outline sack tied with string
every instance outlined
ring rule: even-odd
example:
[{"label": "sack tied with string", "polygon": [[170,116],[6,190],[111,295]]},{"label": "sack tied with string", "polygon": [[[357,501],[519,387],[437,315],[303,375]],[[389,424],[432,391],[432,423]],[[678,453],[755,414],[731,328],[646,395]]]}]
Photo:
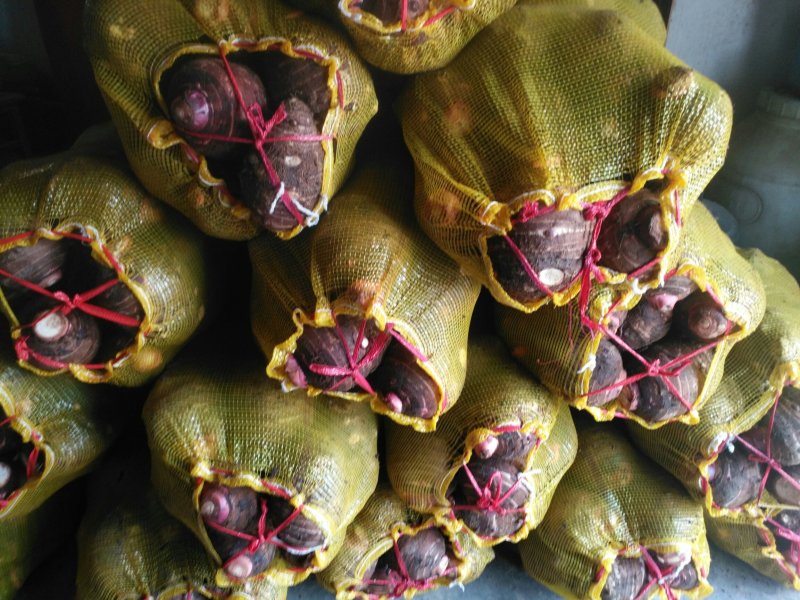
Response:
[{"label": "sack tied with string", "polygon": [[466,373],[468,328],[480,287],[460,272],[459,268],[418,230],[410,206],[410,176],[395,164],[371,164],[359,170],[340,194],[340,202],[319,226],[287,244],[264,235],[249,243],[253,274],[251,311],[253,331],[268,361],[267,375],[281,381],[283,389],[305,388],[309,395],[324,393],[356,401],[368,401],[373,411],[421,431],[432,431],[441,415],[453,407],[460,395]]},{"label": "sack tied with string", "polygon": [[741,256],[705,207],[697,205],[686,225],[674,269],[667,273],[662,284],[639,295],[626,288],[596,288],[585,303],[576,300],[565,307],[548,306],[528,315],[499,305],[497,319],[499,332],[517,358],[552,390],[562,395],[575,407],[589,412],[599,421],[621,416],[651,430],[673,420],[690,425],[697,424],[700,410],[722,380],[725,358],[732,347],[754,331],[763,317],[766,304],[758,272]]},{"label": "sack tied with string", "polygon": [[132,168],[148,190],[186,215],[206,234],[226,239],[247,240],[266,228],[284,240],[317,223],[349,171],[356,142],[378,107],[371,78],[344,36],[324,24],[288,9],[280,2],[237,0],[220,4],[215,0],[145,0],[134,4],[113,0],[90,0],[85,9],[85,44],[101,91],[120,135]]},{"label": "sack tied with string", "polygon": [[216,573],[217,584],[223,587],[265,578],[280,586],[295,585],[326,566],[341,547],[348,524],[354,519],[378,484],[377,419],[366,405],[333,398],[310,398],[298,391],[287,396],[253,364],[236,367],[218,359],[196,358],[172,369],[160,379],[145,405],[144,416],[152,458],[152,481],[167,510],[193,531],[219,566]]},{"label": "sack tied with string", "polygon": [[20,365],[42,376],[70,372],[82,382],[139,387],[157,375],[194,332],[204,318],[210,293],[203,238],[183,217],[149,197],[127,170],[115,163],[70,153],[10,165],[0,173],[0,306],[11,324],[11,336]]},{"label": "sack tied with string", "polygon": [[438,523],[450,531],[466,533],[479,547],[492,546],[504,541],[516,542],[524,538],[543,518],[558,483],[573,461],[577,450],[576,434],[568,406],[535,381],[513,362],[498,339],[487,337],[472,340],[466,383],[458,404],[442,418],[435,433],[422,433],[389,424],[386,438],[387,472],[393,488],[410,508],[436,517]]},{"label": "sack tied with string", "polygon": [[410,598],[417,593],[454,585],[464,585],[478,578],[495,554],[491,549],[478,547],[467,534],[450,531],[438,524],[432,516],[419,513],[410,508],[387,486],[379,486],[357,518],[349,527],[343,548],[326,569],[317,575],[319,582],[340,600],[380,600],[399,597]]},{"label": "sack tied with string", "polygon": [[673,600],[678,597],[700,598],[709,595],[712,590],[707,579],[710,557],[701,507],[685,494],[679,483],[644,456],[640,455],[614,425],[592,424],[578,429],[578,457],[557,488],[548,512],[541,524],[518,545],[524,566],[529,575],[563,597],[599,600],[629,600],[657,597]]},{"label": "sack tied with string", "polygon": [[599,283],[625,283],[638,290],[656,286],[672,267],[681,229],[702,189],[722,164],[731,124],[731,101],[717,85],[685,66],[632,21],[620,13],[575,7],[520,4],[494,21],[444,69],[417,77],[407,88],[398,106],[405,138],[417,166],[415,210],[423,230],[470,275],[487,287],[498,302],[529,313],[550,302],[561,306]]}]

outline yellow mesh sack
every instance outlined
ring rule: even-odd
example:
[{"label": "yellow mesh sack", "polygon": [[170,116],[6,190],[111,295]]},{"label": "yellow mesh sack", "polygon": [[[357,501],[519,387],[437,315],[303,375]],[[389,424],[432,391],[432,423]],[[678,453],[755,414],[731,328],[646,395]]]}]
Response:
[{"label": "yellow mesh sack", "polygon": [[[677,254],[677,264],[665,277],[684,276],[694,281],[698,288],[718,300],[727,319],[735,325],[726,336],[701,348],[714,349],[710,365],[691,409],[678,417],[664,421],[650,422],[631,411],[618,398],[601,406],[592,406],[591,380],[600,343],[606,338],[618,341],[611,325],[614,313],[619,310],[629,310],[641,300],[641,291],[629,287],[611,288],[595,288],[589,296],[585,312],[578,300],[562,308],[547,306],[529,315],[498,305],[497,317],[498,331],[511,349],[513,355],[537,376],[546,386],[565,397],[574,407],[588,411],[596,420],[603,421],[623,416],[648,429],[655,429],[670,421],[694,425],[698,423],[700,411],[722,380],[725,358],[733,346],[754,331],[763,317],[766,303],[763,286],[755,269],[737,253],[736,249],[704,206],[698,204],[688,221]],[[658,369],[658,373],[665,373],[678,366],[667,363]],[[631,377],[614,385],[621,386],[636,377]]]},{"label": "yellow mesh sack", "polygon": [[368,120],[377,112],[377,101],[369,75],[345,38],[328,26],[287,9],[280,1],[236,0],[220,4],[215,0],[145,0],[133,4],[118,0],[90,0],[85,8],[85,44],[97,81],[121,138],[132,168],[148,190],[183,213],[205,233],[220,238],[240,240],[253,238],[260,230],[250,219],[250,211],[230,193],[224,181],[210,169],[205,157],[193,151],[168,119],[159,83],[163,74],[180,58],[187,55],[215,55],[234,56],[243,52],[277,51],[294,58],[306,57],[327,68],[331,103],[321,131],[324,154],[322,189],[316,204],[293,229],[277,233],[285,239],[316,223],[349,171],[355,145]]},{"label": "yellow mesh sack", "polygon": [[184,218],[148,196],[128,171],[114,163],[68,154],[10,165],[0,173],[0,202],[3,216],[0,225],[0,253],[19,247],[33,245],[42,240],[59,240],[80,243],[91,251],[91,259],[112,270],[120,285],[125,285],[139,302],[144,317],[140,320],[118,321],[122,315],[101,316],[93,301],[95,288],[58,297],[58,286],[37,295],[61,303],[59,310],[63,315],[75,310],[97,317],[99,321],[135,326],[133,343],[108,358],[98,357],[93,363],[54,363],[45,371],[37,365],[45,359],[34,354],[26,342],[31,330],[31,323],[20,323],[6,296],[7,275],[0,278],[0,307],[11,323],[11,335],[21,365],[40,375],[53,375],[69,371],[80,381],[91,383],[109,383],[122,386],[140,386],[156,376],[194,332],[204,317],[208,295],[202,236]]},{"label": "yellow mesh sack", "polygon": [[[617,557],[644,557],[648,565],[647,592],[638,594],[640,598],[686,596],[693,599],[708,596],[712,590],[707,580],[710,557],[701,507],[689,498],[674,479],[636,451],[613,426],[595,425],[578,432],[579,452],[574,464],[559,484],[545,519],[519,547],[525,569],[535,579],[563,597],[599,599]],[[690,591],[672,590],[673,596],[666,595],[667,580],[659,587],[658,580],[667,573],[654,568],[653,553],[665,554],[678,553],[690,558],[698,574],[699,585]]]},{"label": "yellow mesh sack", "polygon": [[[404,135],[417,169],[415,208],[423,230],[470,275],[487,287],[497,301],[528,313],[549,302],[563,306],[593,282],[618,283],[627,281],[638,288],[654,287],[671,268],[681,227],[704,187],[723,162],[731,125],[731,104],[723,90],[676,59],[655,39],[619,12],[520,4],[495,20],[444,69],[414,79],[398,104]],[[498,283],[487,248],[490,239],[516,249],[510,237],[513,228],[548,212],[578,210],[592,231],[580,270],[573,279],[548,287],[516,253],[518,261],[542,295],[526,303],[516,300]],[[666,232],[666,244],[651,262],[628,274],[598,266],[597,237],[609,211],[627,196],[642,190],[648,182],[657,194],[661,220]]]},{"label": "yellow mesh sack", "polygon": [[[483,338],[471,342],[469,367],[465,386],[458,404],[441,420],[436,432],[424,434],[392,425],[387,428],[386,447],[386,468],[393,488],[409,507],[420,512],[434,515],[438,522],[452,531],[468,534],[479,547],[488,547],[504,541],[516,542],[524,538],[543,518],[558,483],[574,460],[577,449],[577,438],[568,406],[536,382],[515,365],[501,343],[494,338]],[[530,493],[524,505],[524,520],[521,528],[508,537],[481,537],[456,516],[449,489],[458,473],[471,459],[474,449],[490,435],[513,430],[533,434],[537,440],[532,450],[523,458],[522,478]]]},{"label": "yellow mesh sack", "polygon": [[466,534],[443,531],[452,552],[451,565],[444,576],[428,580],[419,586],[407,579],[398,581],[392,594],[369,594],[358,588],[370,578],[365,578],[366,570],[385,553],[396,547],[397,540],[404,535],[411,535],[437,525],[433,517],[423,515],[407,507],[389,487],[379,487],[356,519],[349,527],[343,548],[326,569],[318,574],[317,578],[323,587],[335,593],[338,600],[375,600],[402,596],[409,599],[418,593],[456,584],[466,584],[478,578],[495,555],[492,549],[478,547]]},{"label": "yellow mesh sack", "polygon": [[391,335],[392,343],[403,343],[416,357],[416,363],[436,384],[437,410],[430,419],[393,412],[379,395],[361,387],[345,392],[308,387],[309,394],[325,393],[357,401],[368,401],[375,412],[421,431],[434,430],[441,414],[453,407],[460,395],[466,371],[468,327],[480,288],[418,230],[410,209],[410,178],[395,166],[373,164],[360,170],[340,194],[340,202],[321,225],[287,245],[263,235],[249,244],[253,273],[251,313],[253,331],[268,360],[267,375],[281,381],[285,389],[293,388],[285,366],[306,326],[334,327],[336,314],[374,320],[383,334]]},{"label": "yellow mesh sack", "polygon": [[766,489],[755,499],[735,509],[721,507],[715,502],[712,488],[709,484],[710,470],[721,453],[732,447],[746,443],[740,436],[752,428],[775,407],[786,386],[800,387],[800,286],[788,271],[777,261],[768,257],[758,250],[741,250],[742,255],[758,273],[766,290],[767,306],[763,320],[753,334],[733,348],[725,363],[725,376],[716,392],[699,412],[699,424],[692,427],[672,423],[656,432],[644,431],[635,426],[630,426],[630,433],[641,449],[679,479],[691,494],[703,502],[710,517],[740,513],[739,518],[742,522],[762,523],[766,514],[776,512],[783,505]]},{"label": "yellow mesh sack", "polygon": [[0,357],[0,422],[18,434],[28,455],[28,479],[21,487],[4,498],[0,497],[0,521],[10,518],[18,518],[31,512],[68,483],[89,471],[119,433],[126,410],[117,402],[111,401],[109,390],[82,384],[65,375],[44,379],[17,367],[8,352],[3,351]]},{"label": "yellow mesh sack", "polygon": [[[173,369],[161,378],[148,399],[143,411],[152,457],[152,481],[169,513],[183,522],[199,538],[218,565],[221,561],[210,541],[198,509],[199,497],[205,483],[249,487],[257,492],[285,498],[323,531],[327,546],[315,551],[309,569],[294,569],[280,555],[258,579],[267,578],[277,585],[292,586],[325,567],[340,549],[348,524],[354,519],[378,484],[377,419],[366,405],[336,399],[310,398],[297,392],[287,396],[254,365],[238,367],[215,360],[195,359]],[[232,584],[221,567],[216,574],[217,584],[226,588]]]}]

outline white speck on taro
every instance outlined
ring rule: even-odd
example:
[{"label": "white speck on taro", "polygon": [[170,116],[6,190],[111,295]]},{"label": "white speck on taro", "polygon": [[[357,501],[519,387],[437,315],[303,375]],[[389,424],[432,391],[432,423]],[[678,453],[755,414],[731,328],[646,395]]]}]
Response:
[{"label": "white speck on taro", "polygon": [[296,167],[300,165],[302,161],[300,157],[296,155],[287,155],[284,159],[284,163],[289,167]]},{"label": "white speck on taro", "polygon": [[562,270],[555,268],[545,268],[539,274],[539,279],[545,286],[552,287],[561,284],[564,280],[565,274]]}]

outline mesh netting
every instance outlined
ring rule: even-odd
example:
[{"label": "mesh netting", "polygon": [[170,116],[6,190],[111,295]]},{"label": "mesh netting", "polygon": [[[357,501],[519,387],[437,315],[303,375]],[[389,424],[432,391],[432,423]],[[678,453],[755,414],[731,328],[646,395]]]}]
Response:
[{"label": "mesh netting", "polygon": [[[434,519],[420,514],[410,509],[389,488],[379,488],[349,528],[343,548],[326,569],[316,576],[323,586],[337,594],[337,598],[371,600],[403,596],[410,599],[418,592],[428,591],[455,583],[466,584],[477,578],[494,556],[492,549],[479,547],[466,535],[443,531],[448,545],[449,565],[442,575],[424,580],[409,579],[407,570],[403,575],[404,564],[400,569],[402,576],[395,576],[384,581],[370,571],[385,553],[395,551],[399,556],[398,541],[403,535],[413,535],[436,525]],[[386,587],[386,593],[370,593],[362,588],[370,583]]]},{"label": "mesh netting", "polygon": [[[324,533],[325,545],[314,551],[309,566],[299,569],[278,556],[261,578],[265,576],[278,585],[293,585],[326,566],[341,546],[347,525],[353,520],[377,485],[378,470],[376,418],[366,405],[335,399],[315,399],[296,392],[286,397],[275,382],[265,379],[261,370],[253,365],[238,369],[209,360],[193,360],[168,372],[159,382],[145,405],[144,414],[152,456],[152,480],[167,509],[195,533],[219,565],[220,559],[210,540],[209,533],[198,512],[199,498],[205,485],[246,486],[265,496],[286,499],[294,509],[290,520],[301,514],[312,521]],[[279,530],[264,530],[264,519],[260,517],[258,534],[245,537],[252,552],[265,543],[284,548],[275,537]],[[225,586],[232,584],[222,567],[217,572],[217,584]]]},{"label": "mesh netting", "polygon": [[[780,507],[800,507],[800,503],[784,504],[770,493],[778,479],[800,491],[797,475],[789,472],[781,456],[773,457],[771,439],[776,417],[787,414],[778,409],[791,404],[787,393],[791,388],[800,389],[800,288],[789,272],[777,262],[755,249],[741,252],[761,278],[768,297],[765,316],[753,334],[733,348],[725,364],[725,375],[718,389],[699,413],[699,424],[689,427],[677,424],[667,426],[656,432],[646,432],[634,426],[629,429],[637,444],[649,455],[677,477],[693,495],[703,500],[707,511],[714,517],[742,512],[740,519],[761,522],[767,512]],[[750,486],[740,481],[741,489],[752,488],[747,498],[740,496],[721,489],[726,497],[715,497],[714,475],[728,477],[726,467],[718,463],[721,454],[728,461],[735,452],[760,465],[760,472],[734,473],[734,477],[754,477]],[[792,422],[791,431],[797,431]]]},{"label": "mesh netting", "polygon": [[[387,431],[387,471],[394,490],[413,509],[436,516],[440,523],[451,530],[467,532],[480,547],[490,546],[506,540],[517,541],[525,537],[543,518],[557,484],[574,459],[577,448],[576,434],[568,407],[518,368],[496,339],[487,338],[470,343],[470,364],[464,389],[457,405],[441,420],[436,432],[425,434],[390,425]],[[529,490],[528,497],[520,507],[506,508],[506,501],[514,492],[497,488],[491,477],[483,489],[476,489],[477,501],[461,507],[453,498],[453,484],[462,469],[466,470],[476,448],[490,436],[513,431],[533,435],[534,443],[518,460],[520,474],[516,484]],[[484,511],[503,516],[508,512],[524,515],[520,528],[512,533],[499,536],[479,535],[464,523],[464,515],[470,511]]]},{"label": "mesh netting", "polygon": [[[267,374],[282,381],[284,388],[294,388],[286,366],[305,327],[337,327],[336,316],[350,315],[376,323],[385,342],[402,345],[415,359],[415,363],[435,384],[435,411],[430,418],[394,412],[366,380],[349,392],[308,386],[309,394],[325,392],[353,400],[369,400],[374,411],[421,430],[433,430],[440,415],[454,405],[462,389],[466,369],[467,339],[470,318],[480,287],[460,272],[457,265],[440,252],[417,228],[409,208],[410,182],[395,167],[373,165],[358,172],[340,195],[342,201],[317,228],[288,245],[263,235],[249,244],[253,268],[252,328],[268,360]],[[347,373],[358,373],[361,366],[353,364]]]},{"label": "mesh netting", "polygon": [[[473,277],[488,287],[497,301],[529,313],[548,302],[563,305],[582,291],[586,295],[592,281],[619,283],[625,281],[637,289],[655,286],[671,268],[681,226],[706,184],[722,164],[730,131],[731,105],[721,88],[682,64],[649,35],[619,13],[563,7],[519,5],[492,22],[447,68],[414,79],[399,104],[405,139],[417,166],[416,212],[423,230]],[[614,207],[638,193],[650,193],[661,233],[649,258],[621,272],[600,265],[605,259],[597,244]],[[535,269],[515,237],[546,218],[573,218],[586,236],[572,260],[576,270]],[[488,247],[508,263],[506,275],[516,277],[513,290],[499,282]],[[565,244],[554,243],[553,253],[565,251],[577,232],[563,232],[554,227],[551,236],[565,235]]]},{"label": "mesh netting", "polygon": [[[101,283],[90,281],[84,268],[68,284],[66,276],[48,289],[0,270],[0,303],[12,326],[11,334],[20,364],[43,376],[69,371],[80,381],[138,387],[157,375],[196,329],[204,316],[207,291],[201,236],[183,218],[153,201],[128,173],[113,164],[83,157],[62,155],[11,165],[0,174],[0,201],[4,215],[0,227],[0,253],[53,241],[85,248],[94,267],[106,269],[110,276]],[[132,331],[130,343],[100,361],[72,362],[49,359],[33,349],[30,339],[38,323],[54,313],[64,318],[87,315],[103,327],[109,324]],[[99,306],[100,295],[124,286],[139,308],[141,318]],[[14,305],[9,296],[11,285],[24,289],[30,299]],[[24,315],[37,302],[44,302],[48,309],[34,317]]]},{"label": "mesh netting", "polygon": [[[185,214],[207,234],[228,239],[249,239],[259,233],[249,211],[229,190],[230,184],[209,166],[206,157],[194,151],[168,118],[160,87],[162,75],[180,59],[190,55],[238,58],[246,54],[277,52],[293,58],[306,58],[326,68],[330,104],[317,142],[324,152],[321,192],[307,213],[292,211],[285,192],[277,194],[298,219],[292,228],[276,232],[282,239],[294,236],[306,226],[315,224],[348,173],[355,145],[367,122],[377,111],[377,101],[368,74],[344,38],[327,26],[290,11],[279,2],[240,0],[220,4],[215,1],[146,0],[135,5],[115,0],[88,1],[85,13],[85,42],[100,89],[122,139],[130,164],[147,189]],[[268,132],[275,124],[275,114],[265,115],[248,109],[251,136],[243,141],[255,146],[273,183],[275,174],[262,149],[271,143]]]},{"label": "mesh netting", "polygon": [[[612,426],[594,425],[578,433],[579,452],[574,464],[559,484],[545,519],[519,547],[525,569],[532,577],[564,597],[599,599],[617,557],[643,557],[647,568],[647,576],[638,597],[645,598],[657,593],[663,598],[672,598],[683,593],[692,598],[704,597],[712,591],[707,581],[710,559],[701,507],[691,500],[674,480],[656,465],[640,455]],[[695,568],[699,584],[693,589],[680,592],[669,587],[670,577],[691,562]],[[681,557],[667,567],[658,557],[671,556]]]},{"label": "mesh netting", "polygon": [[[596,420],[609,420],[618,417],[628,418],[647,428],[658,428],[671,421],[696,425],[699,411],[722,380],[725,358],[734,345],[753,332],[761,320],[765,309],[764,293],[757,271],[744,260],[704,206],[696,207],[684,230],[678,251],[677,266],[665,275],[667,285],[672,277],[688,278],[718,303],[729,323],[724,335],[709,342],[695,342],[679,355],[661,363],[643,356],[646,349],[634,350],[620,338],[616,315],[637,305],[643,297],[629,289],[596,288],[589,294],[586,304],[579,300],[571,302],[566,308],[545,307],[529,315],[503,306],[498,307],[498,331],[512,350],[513,355],[536,375],[545,385],[564,395],[574,407],[590,412]],[[684,406],[664,420],[647,420],[629,408],[621,392],[627,384],[654,377],[662,381]],[[591,386],[597,368],[599,348],[610,340],[618,345],[627,368],[641,371],[636,374],[623,372],[623,378],[597,388]],[[695,398],[683,398],[684,392],[675,388],[675,376],[687,369],[695,369],[702,362],[703,375],[698,368],[698,390]],[[606,401],[609,394],[615,397]]]},{"label": "mesh netting", "polygon": [[0,519],[17,518],[34,510],[66,484],[87,472],[99,457],[112,443],[120,429],[123,412],[118,404],[109,403],[108,392],[97,387],[84,385],[67,376],[41,378],[16,366],[12,358],[5,351],[0,358],[0,465],[10,468],[14,478],[18,461],[24,461],[24,484],[9,494],[0,493]]}]

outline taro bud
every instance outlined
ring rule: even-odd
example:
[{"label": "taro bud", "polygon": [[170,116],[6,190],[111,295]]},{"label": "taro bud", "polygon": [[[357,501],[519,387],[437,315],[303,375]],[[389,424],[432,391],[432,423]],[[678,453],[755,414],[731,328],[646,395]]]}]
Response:
[{"label": "taro bud", "polygon": [[[43,238],[31,246],[18,246],[0,254],[0,268],[19,279],[26,281],[42,288],[50,288],[61,280],[66,259],[66,247],[58,241]],[[8,301],[12,302],[26,295],[34,292],[4,276],[0,276],[0,284]]]},{"label": "taro bud", "polygon": [[[325,544],[325,536],[319,526],[301,513],[295,516],[276,536],[281,542],[287,546],[287,552],[291,554],[308,554],[321,547]],[[291,517],[296,509],[287,501],[281,498],[271,497],[269,501],[268,519],[271,529],[276,529]]]},{"label": "taro bud", "polygon": [[[557,291],[569,286],[582,269],[584,255],[588,246],[594,222],[585,220],[580,210],[551,211],[514,225],[508,236],[524,255],[543,286],[551,291]],[[531,302],[546,295],[534,282],[503,236],[495,236],[487,239],[487,251],[496,279],[509,296],[522,303]]]},{"label": "taro bud", "polygon": [[792,467],[782,467],[790,479],[773,470],[770,475],[770,479],[768,484],[768,488],[774,497],[781,503],[800,507],[800,465]]},{"label": "taro bud", "polygon": [[667,245],[667,232],[662,221],[659,199],[651,190],[644,189],[623,199],[614,206],[601,226],[597,246],[601,253],[599,265],[621,272],[630,273],[652,261]]},{"label": "taro bud", "polygon": [[[410,579],[416,581],[423,581],[443,575],[449,564],[445,538],[437,528],[433,527],[421,531],[414,535],[402,535],[397,542],[398,549],[407,573]],[[392,552],[389,556],[389,564],[393,567],[391,558],[397,559]],[[396,571],[402,572],[397,564]]]},{"label": "taro bud", "polygon": [[400,344],[393,342],[390,346],[380,365],[370,379],[370,383],[383,395],[384,401],[388,408],[394,412],[425,419],[432,418],[436,413],[438,406],[436,384],[432,379],[417,363],[417,358]]},{"label": "taro bud", "polygon": [[800,390],[793,387],[785,386],[776,408],[774,422],[771,433],[771,447],[772,457],[783,465],[792,466],[800,464]]},{"label": "taro bud", "polygon": [[644,560],[640,557],[618,557],[613,563],[601,595],[601,600],[634,600],[637,596],[645,581],[647,573]]},{"label": "taro bud", "polygon": [[696,291],[682,301],[676,304],[673,319],[676,327],[684,336],[704,342],[716,340],[728,331],[730,324],[721,308],[710,295],[700,291]]},{"label": "taro bud", "polygon": [[[305,222],[305,212],[311,211],[317,203],[322,187],[324,152],[320,141],[296,139],[319,135],[312,111],[305,103],[293,96],[282,102],[287,116],[272,128],[268,138],[283,138],[278,141],[264,143],[264,151],[278,181],[274,184],[259,154],[253,149],[247,153],[239,173],[242,201],[253,210],[253,220],[263,228],[275,231],[288,231]],[[285,205],[286,201],[294,205],[292,211]],[[304,220],[299,222],[298,216]]]},{"label": "taro bud", "polygon": [[360,363],[371,351],[381,333],[373,320],[367,320],[362,336],[358,336],[365,322],[362,318],[345,315],[336,316],[336,327],[319,327],[305,326],[303,333],[298,339],[293,357],[308,384],[320,389],[342,392],[346,392],[357,386],[354,377],[347,375],[326,375],[315,372],[315,365],[329,366],[345,369],[349,368],[352,360],[358,367],[358,371],[365,377],[376,369],[383,355],[385,348],[368,361]]},{"label": "taro bud", "polygon": [[293,58],[280,52],[270,52],[263,55],[257,67],[258,71],[266,85],[272,103],[275,107],[281,102],[291,97],[296,97],[307,105],[315,117],[319,127],[330,109],[331,94],[328,88],[328,68],[308,58]]},{"label": "taro bud", "polygon": [[[233,157],[244,144],[219,140],[204,139],[191,134],[209,135],[252,139],[252,133],[245,112],[240,105],[232,82],[221,58],[215,57],[195,57],[184,62],[173,69],[168,80],[164,96],[172,121],[192,148],[210,158],[223,159]],[[259,105],[265,114],[267,103],[265,89],[257,76],[250,68],[230,61],[231,70],[246,106]]]},{"label": "taro bud", "polygon": [[696,284],[688,277],[675,275],[666,280],[664,284],[660,287],[646,292],[645,297],[651,305],[658,310],[671,316],[676,303],[686,298],[697,289]]},{"label": "taro bud", "polygon": [[30,329],[31,333],[27,341],[28,348],[37,354],[57,362],[65,364],[82,364],[89,363],[95,356],[99,348],[101,339],[99,327],[95,318],[77,309],[66,313],[59,310],[51,311],[43,311],[37,314]]},{"label": "taro bud", "polygon": [[210,484],[206,484],[200,496],[199,503],[200,515],[206,523],[212,523],[234,531],[244,532],[250,523],[260,515],[258,497],[255,491],[247,487],[229,487]]},{"label": "taro bud", "polygon": [[410,20],[415,19],[426,11],[429,4],[429,0],[364,0],[361,4],[361,9],[366,12],[372,14],[382,21],[386,25],[402,21],[403,5],[406,4],[406,19]]},{"label": "taro bud", "polygon": [[617,347],[605,337],[600,342],[596,353],[595,364],[589,384],[588,404],[592,406],[601,406],[617,398],[622,391],[622,384],[614,387],[608,387],[621,382],[628,376],[623,367],[622,357]]}]

